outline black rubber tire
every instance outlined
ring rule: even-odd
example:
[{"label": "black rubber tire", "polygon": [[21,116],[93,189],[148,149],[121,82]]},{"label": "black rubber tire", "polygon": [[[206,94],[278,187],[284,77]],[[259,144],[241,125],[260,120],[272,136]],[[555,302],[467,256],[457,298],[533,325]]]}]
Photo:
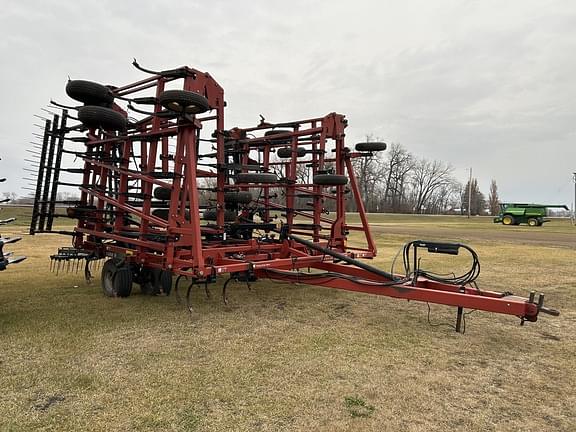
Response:
[{"label": "black rubber tire", "polygon": [[504,215],[502,218],[502,224],[505,225],[515,225],[517,224],[515,220],[514,216],[510,215]]},{"label": "black rubber tire", "polygon": [[247,191],[239,191],[237,192],[226,192],[224,195],[224,201],[227,203],[231,203],[246,204],[250,203],[253,199],[251,192]]},{"label": "black rubber tire", "polygon": [[160,270],[155,272],[154,276],[155,282],[155,290],[154,294],[158,295],[162,293],[169,296],[172,288],[172,273],[167,270]]},{"label": "black rubber tire", "polygon": [[165,90],[159,97],[160,104],[173,112],[191,114],[199,114],[208,111],[210,108],[209,103],[207,98],[197,93],[183,90]]},{"label": "black rubber tire", "polygon": [[170,209],[158,208],[156,209],[154,209],[151,211],[151,215],[159,218],[164,220],[168,220],[169,210]]},{"label": "black rubber tire", "polygon": [[115,297],[114,286],[114,277],[116,273],[117,269],[116,262],[112,259],[108,259],[104,264],[102,268],[101,275],[101,284],[104,294],[109,297]]},{"label": "black rubber tire", "polygon": [[132,272],[129,266],[125,266],[119,267],[117,261],[113,259],[109,259],[105,263],[102,269],[101,283],[105,295],[111,297],[127,297],[131,294],[132,286]]},{"label": "black rubber tire", "polygon": [[275,174],[271,173],[241,173],[236,175],[235,180],[236,178],[236,183],[277,183],[278,179]]},{"label": "black rubber tire", "polygon": [[[215,209],[208,209],[203,212],[202,219],[209,221],[216,221],[217,219],[217,210]],[[235,221],[238,216],[237,217],[237,212],[233,210],[225,210],[224,214],[224,218],[225,222],[231,222]]]},{"label": "black rubber tire", "polygon": [[330,186],[334,186],[345,185],[348,183],[348,179],[345,175],[327,174],[318,174],[313,177],[313,183],[317,185]]},{"label": "black rubber tire", "polygon": [[78,112],[78,119],[86,126],[92,128],[100,128],[108,130],[122,131],[126,129],[127,121],[125,117],[120,113],[109,108],[98,106],[87,106],[79,108]]},{"label": "black rubber tire", "polygon": [[160,187],[156,187],[153,192],[153,196],[157,199],[163,201],[169,201],[171,197],[171,190],[170,188]]},{"label": "black rubber tire", "polygon": [[529,226],[533,227],[538,226],[539,226],[539,221],[535,218],[528,218],[527,222]]},{"label": "black rubber tire", "polygon": [[114,286],[116,293],[116,297],[127,297],[131,294],[132,286],[132,270],[128,267],[122,267],[118,269],[114,278]]},{"label": "black rubber tire", "polygon": [[66,86],[66,92],[68,96],[75,100],[83,103],[89,105],[110,106],[114,100],[114,95],[110,89],[98,83],[84,80],[70,80]]},{"label": "black rubber tire", "polygon": [[[169,216],[169,209],[165,208],[158,208],[152,210],[151,215],[162,219],[167,221]],[[186,210],[185,215],[186,219],[190,221],[190,214],[189,210]]]},{"label": "black rubber tire", "polygon": [[387,144],[383,142],[364,142],[360,143],[357,143],[354,148],[358,151],[365,152],[382,151],[386,150],[387,146]]},{"label": "black rubber tire", "polygon": [[[292,149],[287,147],[288,148],[281,148],[276,151],[277,156],[280,158],[292,158]],[[296,156],[298,157],[302,157],[306,155],[307,153],[306,149],[299,146],[296,150]]]},{"label": "black rubber tire", "polygon": [[144,295],[151,295],[154,293],[155,287],[154,289],[153,269],[147,267],[143,267],[140,272],[138,283],[140,285],[141,293]]}]

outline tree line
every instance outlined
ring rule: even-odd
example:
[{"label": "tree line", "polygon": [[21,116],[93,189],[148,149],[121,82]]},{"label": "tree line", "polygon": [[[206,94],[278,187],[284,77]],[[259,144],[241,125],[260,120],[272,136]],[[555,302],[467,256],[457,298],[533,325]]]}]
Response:
[{"label": "tree line", "polygon": [[[454,177],[454,169],[449,163],[415,156],[399,143],[394,143],[383,153],[374,153],[366,157],[353,159],[353,164],[366,212],[380,212],[426,214],[468,213],[469,202],[471,215],[497,214],[499,197],[496,182],[492,180],[488,200],[480,190],[476,178],[463,184]],[[356,211],[353,200],[349,200],[347,211]]]}]

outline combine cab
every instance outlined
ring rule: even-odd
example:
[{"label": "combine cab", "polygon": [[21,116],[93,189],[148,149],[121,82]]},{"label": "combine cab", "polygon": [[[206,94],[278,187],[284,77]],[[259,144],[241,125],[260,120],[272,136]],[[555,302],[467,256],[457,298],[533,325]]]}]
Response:
[{"label": "combine cab", "polygon": [[546,218],[548,208],[560,208],[568,210],[568,207],[564,205],[550,205],[534,204],[512,203],[500,203],[500,214],[493,219],[494,223],[501,223],[504,225],[514,225],[527,224],[530,226],[541,226],[545,223],[551,221]]},{"label": "combine cab", "polygon": [[[352,162],[386,149],[385,142],[360,142],[352,149],[345,144],[346,116],[334,112],[320,117],[271,123],[262,119],[255,126],[226,128],[224,90],[210,74],[187,67],[156,72],[141,68],[135,61],[134,66],[149,76],[137,82],[110,87],[88,81],[69,81],[65,89],[69,97],[83,105],[75,106],[51,103],[62,111],[46,121],[42,141],[38,145],[38,178],[30,234],[54,232],[71,236],[72,247],[61,249],[51,257],[58,271],[77,267],[85,259],[85,276],[90,279],[92,263],[103,260],[101,283],[105,296],[128,297],[136,283],[144,294],[168,294],[186,280],[188,308],[193,287],[203,286],[208,294],[208,286],[227,274],[221,297],[227,302],[226,288],[232,280],[248,284],[260,278],[326,287],[455,306],[458,310],[456,329],[460,330],[464,307],[518,316],[523,321],[536,321],[540,312],[558,315],[557,311],[544,306],[544,295],[532,293],[528,298],[478,288],[475,282],[480,270],[476,253],[466,245],[419,241],[409,242],[404,249],[404,270],[398,274],[371,266],[365,260],[377,256]],[[462,275],[439,275],[420,268],[419,254],[425,252],[455,255],[462,251],[471,255],[471,270]],[[75,228],[67,231],[56,230],[54,222],[59,216],[77,219]],[[60,201],[58,188],[65,186],[81,191],[78,200]],[[354,201],[361,223],[352,225],[346,218],[346,201]],[[357,232],[354,245],[348,239],[350,232]]]}]

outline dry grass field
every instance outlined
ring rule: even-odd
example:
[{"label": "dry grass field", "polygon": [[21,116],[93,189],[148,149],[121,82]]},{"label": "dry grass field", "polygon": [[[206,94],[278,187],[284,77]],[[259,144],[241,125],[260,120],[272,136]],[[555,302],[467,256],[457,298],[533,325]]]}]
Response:
[{"label": "dry grass field", "polygon": [[[211,300],[196,292],[194,316],[172,297],[148,297],[136,293],[127,299],[104,298],[97,279],[89,286],[79,274],[49,274],[49,255],[69,239],[50,235],[30,237],[8,249],[28,255],[28,260],[0,274],[0,431],[415,431],[576,431],[576,227],[558,219],[540,228],[496,226],[486,219],[373,215],[370,222],[380,251],[374,263],[388,269],[398,248],[408,239],[422,238],[464,241],[478,251],[482,266],[479,286],[526,295],[531,288],[546,293],[547,304],[561,310],[561,317],[542,316],[538,322],[519,327],[519,319],[476,311],[466,317],[466,334],[457,334],[446,324],[455,322],[455,309],[431,304],[430,323],[426,304],[300,285],[284,285],[261,279],[250,292],[243,284],[234,284],[229,291],[230,304],[224,307],[218,294],[223,280],[213,287]],[[25,232],[25,226],[2,226],[2,233]]]}]

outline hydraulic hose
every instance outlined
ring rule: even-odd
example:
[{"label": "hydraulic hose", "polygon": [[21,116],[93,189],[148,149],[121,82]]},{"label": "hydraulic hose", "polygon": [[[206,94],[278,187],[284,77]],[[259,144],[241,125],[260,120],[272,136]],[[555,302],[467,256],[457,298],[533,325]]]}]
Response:
[{"label": "hydraulic hose", "polygon": [[325,248],[314,243],[288,233],[287,237],[292,240],[309,248],[331,256],[345,262],[356,266],[376,275],[387,278],[392,281],[399,281],[402,280],[392,274],[367,264],[359,260],[351,258],[349,256],[339,253],[327,248]]}]

